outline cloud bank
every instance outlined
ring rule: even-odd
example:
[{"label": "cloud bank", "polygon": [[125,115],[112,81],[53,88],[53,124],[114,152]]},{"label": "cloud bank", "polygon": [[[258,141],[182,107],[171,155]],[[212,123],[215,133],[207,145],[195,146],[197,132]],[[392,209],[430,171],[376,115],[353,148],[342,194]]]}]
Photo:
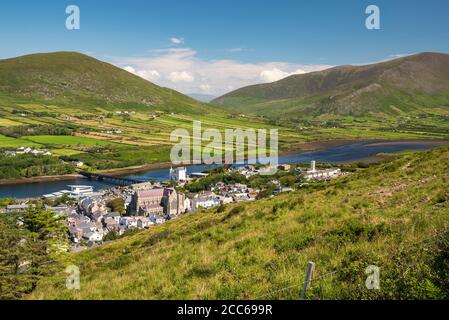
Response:
[{"label": "cloud bank", "polygon": [[294,74],[301,74],[309,72],[322,70],[332,66],[326,65],[305,65],[282,62],[244,63],[234,60],[207,60],[199,58],[195,50],[188,48],[153,49],[147,57],[120,58],[113,61],[116,65],[126,70],[158,85],[171,88],[186,94],[193,93],[199,93],[219,96],[227,92],[246,86],[259,83],[273,82]]}]

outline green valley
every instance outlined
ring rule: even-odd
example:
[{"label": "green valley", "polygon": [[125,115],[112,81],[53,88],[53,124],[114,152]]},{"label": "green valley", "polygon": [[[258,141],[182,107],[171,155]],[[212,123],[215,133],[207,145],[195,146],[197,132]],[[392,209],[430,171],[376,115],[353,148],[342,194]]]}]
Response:
[{"label": "green valley", "polygon": [[[316,109],[313,103],[303,110],[304,103],[316,101],[316,94],[323,88],[329,88],[336,80],[343,82],[329,92],[355,90],[353,85],[347,86],[355,77],[362,87],[373,81],[372,73],[378,78],[381,67],[366,67],[360,71],[356,68],[339,68],[321,73],[294,77],[305,77],[299,85],[293,77],[275,84],[241,90],[216,100],[232,108],[201,103],[169,89],[162,88],[114,66],[75,52],[59,52],[44,54],[37,54],[0,61],[0,149],[13,151],[19,147],[29,147],[47,150],[64,162],[82,161],[90,171],[140,166],[151,163],[168,161],[171,146],[170,135],[174,129],[187,129],[191,133],[193,121],[200,120],[204,129],[215,128],[222,132],[228,128],[270,128],[279,130],[279,147],[281,152],[292,150],[304,150],[304,143],[317,141],[374,139],[427,138],[447,138],[449,134],[449,115],[445,95],[432,95],[432,100],[422,100],[420,94],[416,94],[413,101],[408,98],[401,100],[407,108],[403,107],[392,100],[382,100],[392,106],[384,114],[369,104],[365,106],[371,110],[369,114],[338,112],[334,114],[330,109]],[[266,96],[262,99],[233,98],[241,96],[239,92],[250,92],[252,96],[259,96],[264,90],[265,86],[274,86],[276,96]],[[401,62],[388,62],[389,70]],[[428,109],[417,108],[428,101]],[[303,88],[309,88],[310,94],[303,95]],[[316,88],[310,88],[310,81],[316,84]],[[284,99],[284,93],[295,98]],[[428,55],[424,55],[424,60],[428,65]],[[443,88],[446,82],[441,82],[439,88]],[[445,61],[445,57],[435,56],[439,59]],[[341,75],[341,70],[347,70]]]}]

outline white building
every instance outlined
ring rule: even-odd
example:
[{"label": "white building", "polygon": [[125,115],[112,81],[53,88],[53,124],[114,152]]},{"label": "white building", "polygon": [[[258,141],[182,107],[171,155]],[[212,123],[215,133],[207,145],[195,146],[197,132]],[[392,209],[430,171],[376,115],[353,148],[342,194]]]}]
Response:
[{"label": "white building", "polygon": [[307,180],[316,180],[331,179],[337,177],[341,175],[341,169],[337,168],[334,168],[319,170],[316,169],[316,163],[315,161],[311,161],[311,165],[310,169],[305,172],[304,173],[304,178]]},{"label": "white building", "polygon": [[80,199],[81,198],[85,197],[89,197],[93,195],[93,188],[92,186],[74,185],[70,185],[68,186],[70,189],[70,195],[69,193],[70,198]]},{"label": "white building", "polygon": [[161,224],[165,222],[165,218],[162,217],[162,216],[155,214],[153,214],[149,216],[149,221],[153,223],[154,224]]},{"label": "white building", "polygon": [[316,170],[316,161],[312,160],[311,163],[311,167],[309,171],[311,172],[315,172]]},{"label": "white building", "polygon": [[186,181],[187,179],[187,171],[186,167],[180,167],[173,169],[172,167],[170,170],[170,180],[173,181],[179,182],[182,181]]},{"label": "white building", "polygon": [[100,233],[98,232],[89,232],[84,234],[83,233],[83,238],[89,241],[95,242],[99,242],[102,241],[103,237],[104,236]]},{"label": "white building", "polygon": [[221,204],[220,200],[215,197],[199,197],[192,199],[192,210],[195,210],[201,207],[202,208],[208,209],[211,208],[218,206]]},{"label": "white building", "polygon": [[72,164],[76,166],[77,167],[83,167],[84,165],[84,163],[80,161],[72,161]]},{"label": "white building", "polygon": [[191,211],[191,207],[192,203],[190,199],[187,197],[185,197],[184,204],[184,209],[186,212]]}]

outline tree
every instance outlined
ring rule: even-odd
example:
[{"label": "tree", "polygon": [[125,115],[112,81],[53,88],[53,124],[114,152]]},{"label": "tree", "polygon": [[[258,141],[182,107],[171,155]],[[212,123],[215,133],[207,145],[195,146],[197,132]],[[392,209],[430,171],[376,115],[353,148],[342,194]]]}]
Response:
[{"label": "tree", "polygon": [[128,114],[123,114],[122,117],[122,121],[124,122],[129,121],[131,120],[131,116]]},{"label": "tree", "polygon": [[116,231],[114,230],[110,232],[105,235],[103,239],[105,241],[112,241],[118,239],[119,236],[118,235]]},{"label": "tree", "polygon": [[123,199],[121,198],[115,198],[107,203],[107,206],[114,212],[119,212],[122,216],[125,212],[125,204]]},{"label": "tree", "polygon": [[18,224],[19,219],[17,215],[11,214],[6,217],[0,214],[0,300],[9,299],[7,300],[19,299],[25,294],[30,293],[35,287],[39,279],[43,276],[50,273],[55,266],[47,263],[51,261],[47,249],[46,241],[40,239],[34,234],[24,227]]},{"label": "tree", "polygon": [[273,193],[275,189],[273,186],[268,186],[267,188],[261,191],[260,192],[257,196],[256,198],[257,200],[265,198],[269,198]]},{"label": "tree", "polygon": [[296,182],[296,177],[291,175],[287,175],[282,177],[279,179],[280,184],[285,187],[293,187]]},{"label": "tree", "polygon": [[64,217],[55,215],[53,211],[35,209],[29,211],[22,216],[23,224],[26,229],[30,231],[32,235],[38,239],[46,242],[47,248],[46,248],[49,253],[59,253],[68,245],[68,227],[63,223]]},{"label": "tree", "polygon": [[16,204],[16,200],[12,198],[1,198],[0,201],[0,206],[1,208],[5,208],[7,206],[12,204]]}]

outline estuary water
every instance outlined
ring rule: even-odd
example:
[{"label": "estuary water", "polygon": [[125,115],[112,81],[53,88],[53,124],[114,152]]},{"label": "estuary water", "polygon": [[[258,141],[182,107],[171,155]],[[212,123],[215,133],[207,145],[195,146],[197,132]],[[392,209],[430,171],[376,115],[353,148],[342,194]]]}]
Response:
[{"label": "estuary water", "polygon": [[[369,159],[379,153],[394,153],[406,151],[414,151],[427,150],[436,147],[440,143],[433,141],[424,141],[415,142],[411,141],[403,142],[397,142],[362,141],[338,146],[330,147],[317,151],[295,153],[279,156],[279,164],[296,164],[309,163],[312,159],[318,162],[339,163]],[[20,184],[0,185],[0,198],[10,197],[15,198],[25,198],[36,197],[66,189],[68,185],[89,185],[94,187],[94,191],[112,187],[114,185],[103,182],[90,180],[82,178],[73,178],[75,179],[60,181],[50,181],[25,184]],[[125,176],[133,179],[145,181],[166,181],[169,177],[169,168],[162,169],[154,169],[139,173]],[[187,167],[188,174],[205,171],[214,167],[209,165],[193,165]]]}]

